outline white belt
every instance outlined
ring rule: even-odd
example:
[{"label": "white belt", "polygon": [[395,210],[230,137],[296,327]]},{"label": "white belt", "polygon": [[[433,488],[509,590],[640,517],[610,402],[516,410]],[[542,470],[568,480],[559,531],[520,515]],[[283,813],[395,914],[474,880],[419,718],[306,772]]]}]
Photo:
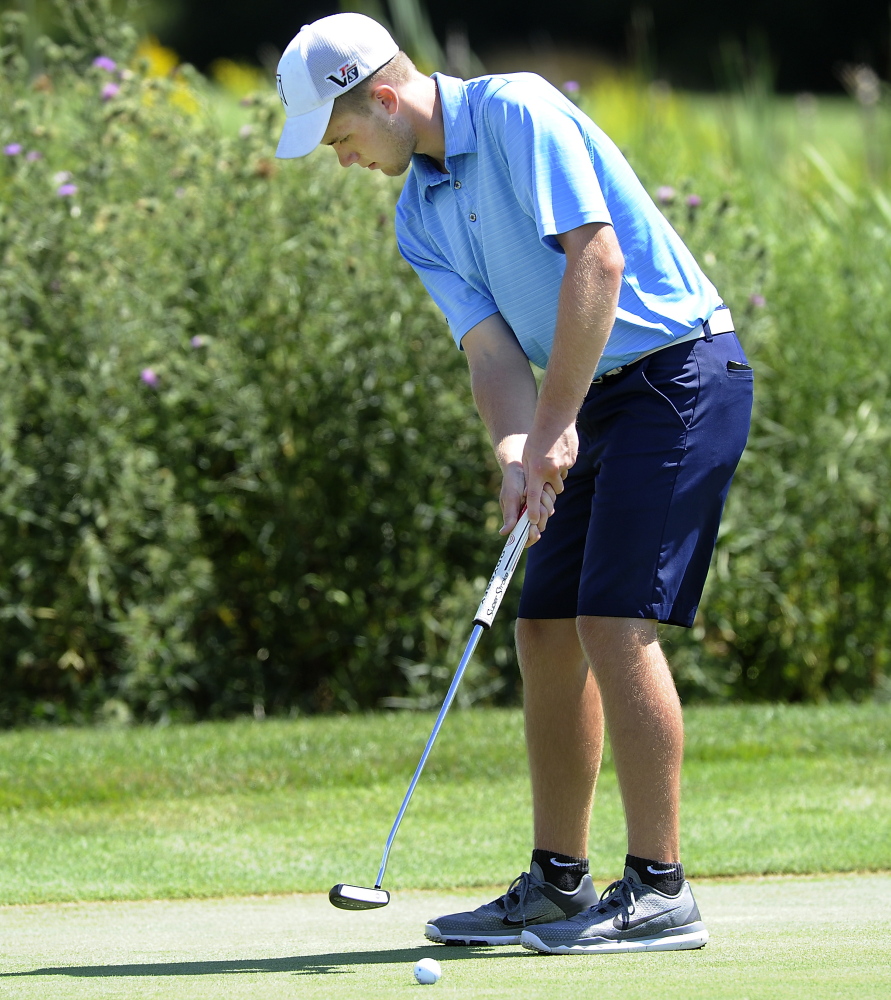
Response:
[{"label": "white belt", "polygon": [[735,326],[729,308],[720,306],[707,321],[694,327],[689,333],[673,340],[668,343],[644,352],[632,361],[618,367],[605,372],[593,380],[593,383],[599,383],[602,379],[619,373],[629,366],[644,358],[667,348],[687,342],[735,332]]}]

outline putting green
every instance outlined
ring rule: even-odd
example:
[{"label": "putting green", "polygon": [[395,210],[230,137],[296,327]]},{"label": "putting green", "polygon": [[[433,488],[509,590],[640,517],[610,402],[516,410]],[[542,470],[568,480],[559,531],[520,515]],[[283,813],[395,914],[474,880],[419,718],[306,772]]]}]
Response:
[{"label": "putting green", "polygon": [[[251,998],[385,998],[409,996],[424,988],[452,997],[569,1000],[605,988],[628,1000],[685,997],[706,1000],[762,1000],[850,998],[884,1000],[891,995],[891,875],[846,875],[842,876],[697,882],[694,890],[713,938],[704,951],[575,957],[538,956],[517,947],[481,949],[447,948],[426,943],[421,932],[426,918],[478,903],[498,892],[397,892],[388,908],[358,914],[335,910],[322,895],[206,900],[33,905],[0,908],[0,997],[62,1000],[164,998],[207,1000]],[[442,981],[427,988],[412,979],[412,965],[422,956],[435,956],[443,966]]]}]

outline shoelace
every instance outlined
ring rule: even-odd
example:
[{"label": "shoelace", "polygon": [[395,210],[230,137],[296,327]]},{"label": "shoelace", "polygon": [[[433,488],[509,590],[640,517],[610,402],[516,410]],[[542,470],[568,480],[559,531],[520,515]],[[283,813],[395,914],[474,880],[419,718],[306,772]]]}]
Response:
[{"label": "shoelace", "polygon": [[608,914],[611,907],[613,911],[625,908],[626,916],[631,916],[636,911],[636,898],[633,884],[630,879],[624,878],[609,884],[600,897],[601,904],[597,910],[597,914]]},{"label": "shoelace", "polygon": [[[502,898],[504,902],[505,914],[508,918],[513,919],[515,914],[520,913],[520,919],[525,921],[525,901],[530,890],[542,884],[540,880],[528,872],[523,872],[512,882],[507,891]],[[512,895],[516,895],[516,900],[512,899]]]}]

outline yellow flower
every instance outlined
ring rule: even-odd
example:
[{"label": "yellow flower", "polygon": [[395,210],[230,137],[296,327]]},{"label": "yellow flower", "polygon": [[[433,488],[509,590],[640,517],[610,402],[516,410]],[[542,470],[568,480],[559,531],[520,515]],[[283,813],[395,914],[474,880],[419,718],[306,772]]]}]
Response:
[{"label": "yellow flower", "polygon": [[169,77],[181,62],[175,51],[160,44],[157,38],[153,36],[147,36],[141,40],[136,50],[135,55],[137,62],[143,61],[147,64],[146,77]]},{"label": "yellow flower", "polygon": [[212,63],[210,69],[213,80],[228,92],[240,98],[264,89],[267,85],[266,77],[262,70],[251,66],[228,59],[220,58]]}]

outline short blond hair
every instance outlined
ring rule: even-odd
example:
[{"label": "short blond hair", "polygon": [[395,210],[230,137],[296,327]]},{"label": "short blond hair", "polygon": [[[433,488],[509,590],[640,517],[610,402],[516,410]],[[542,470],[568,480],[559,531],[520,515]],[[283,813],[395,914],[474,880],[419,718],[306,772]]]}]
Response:
[{"label": "short blond hair", "polygon": [[406,53],[399,51],[394,57],[360,83],[344,94],[335,99],[332,111],[332,118],[338,115],[347,113],[358,114],[370,114],[370,105],[368,98],[370,92],[376,84],[384,82],[398,86],[408,82],[418,71]]}]

